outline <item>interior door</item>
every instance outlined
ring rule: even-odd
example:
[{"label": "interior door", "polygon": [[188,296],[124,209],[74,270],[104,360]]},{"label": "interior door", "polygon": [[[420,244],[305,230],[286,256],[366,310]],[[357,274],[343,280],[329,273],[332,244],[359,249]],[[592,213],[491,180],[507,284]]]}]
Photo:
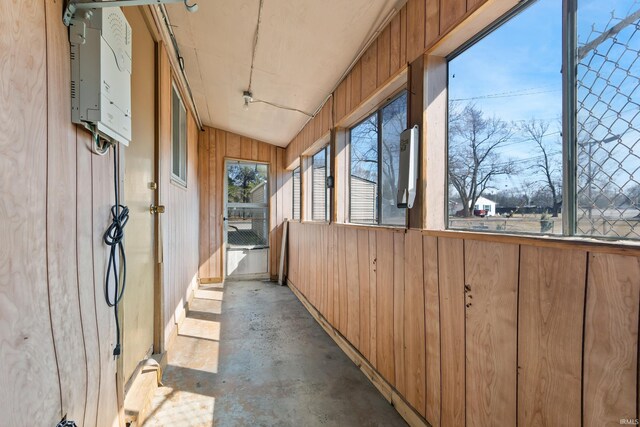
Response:
[{"label": "interior door", "polygon": [[154,320],[155,242],[155,218],[150,212],[150,207],[155,201],[155,175],[156,117],[155,113],[156,93],[155,71],[156,65],[156,46],[138,8],[125,8],[125,14],[132,27],[133,62],[132,77],[132,143],[124,150],[124,198],[130,210],[130,217],[125,230],[125,244],[127,260],[127,276],[126,288],[121,305],[122,325],[122,367],[124,382],[128,381],[139,363],[147,354],[153,344]]},{"label": "interior door", "polygon": [[225,222],[226,274],[228,279],[238,279],[268,278],[269,252],[269,207],[268,164],[227,160],[225,169],[227,175],[225,193]]}]

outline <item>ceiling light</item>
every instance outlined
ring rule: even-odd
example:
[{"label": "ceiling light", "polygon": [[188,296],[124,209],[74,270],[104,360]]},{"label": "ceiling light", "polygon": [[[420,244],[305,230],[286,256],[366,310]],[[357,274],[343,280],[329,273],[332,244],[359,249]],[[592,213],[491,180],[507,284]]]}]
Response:
[{"label": "ceiling light", "polygon": [[246,111],[250,110],[249,109],[249,104],[254,101],[253,100],[251,91],[247,91],[249,90],[243,92],[243,96],[244,102],[243,109]]}]

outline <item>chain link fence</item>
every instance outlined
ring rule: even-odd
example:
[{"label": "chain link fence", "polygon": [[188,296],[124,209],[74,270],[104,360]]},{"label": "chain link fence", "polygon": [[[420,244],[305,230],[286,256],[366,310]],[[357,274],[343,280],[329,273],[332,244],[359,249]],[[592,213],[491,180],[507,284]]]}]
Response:
[{"label": "chain link fence", "polygon": [[577,235],[600,236],[619,238],[640,238],[640,6],[640,1],[631,1],[628,10],[617,10],[590,26],[582,26],[578,16],[578,59],[577,76],[578,166]]},{"label": "chain link fence", "polygon": [[227,244],[232,248],[252,248],[250,249],[264,248],[269,246],[268,237],[268,208],[228,208],[227,229]]}]

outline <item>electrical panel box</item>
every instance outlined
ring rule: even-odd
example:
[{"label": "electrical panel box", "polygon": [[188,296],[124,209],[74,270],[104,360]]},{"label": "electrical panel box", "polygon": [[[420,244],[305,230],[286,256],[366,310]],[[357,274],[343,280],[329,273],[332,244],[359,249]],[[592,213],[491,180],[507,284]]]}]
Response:
[{"label": "electrical panel box", "polygon": [[405,130],[401,133],[400,138],[399,171],[398,183],[397,204],[397,208],[412,208],[415,200],[416,194],[418,174],[418,153],[419,127],[416,125],[411,128]]},{"label": "electrical panel box", "polygon": [[71,21],[70,32],[71,54],[71,88],[72,122],[87,125],[104,137],[128,145],[131,140],[131,81],[132,59],[132,33],[131,28],[120,8],[116,7],[87,11]]}]

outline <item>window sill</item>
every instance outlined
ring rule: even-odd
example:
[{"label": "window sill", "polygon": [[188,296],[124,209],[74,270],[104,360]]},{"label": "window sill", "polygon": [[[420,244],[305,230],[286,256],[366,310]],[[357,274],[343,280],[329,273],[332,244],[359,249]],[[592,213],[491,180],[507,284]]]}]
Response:
[{"label": "window sill", "polygon": [[171,177],[170,180],[170,184],[186,191],[188,188],[186,183],[180,180],[175,178],[176,177]]}]

